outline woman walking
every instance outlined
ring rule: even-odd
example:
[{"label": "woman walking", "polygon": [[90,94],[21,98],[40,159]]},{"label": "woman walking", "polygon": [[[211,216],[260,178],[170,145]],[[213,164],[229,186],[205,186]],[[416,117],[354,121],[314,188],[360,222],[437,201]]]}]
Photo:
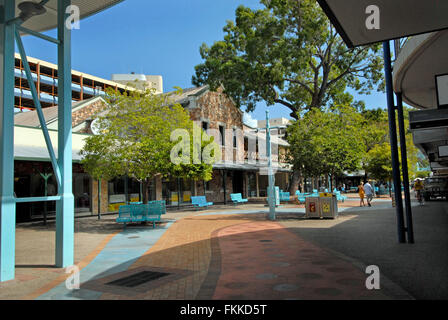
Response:
[{"label": "woman walking", "polygon": [[360,199],[361,199],[360,202],[360,207],[364,207],[366,206],[364,201],[365,195],[364,184],[362,181],[361,183],[358,187],[358,191]]}]

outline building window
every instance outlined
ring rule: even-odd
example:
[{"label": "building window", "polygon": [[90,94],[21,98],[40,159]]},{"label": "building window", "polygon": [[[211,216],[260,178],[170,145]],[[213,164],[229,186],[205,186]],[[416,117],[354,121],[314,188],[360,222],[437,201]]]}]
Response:
[{"label": "building window", "polygon": [[225,127],[221,125],[220,124],[219,129],[221,140],[221,146],[225,146]]},{"label": "building window", "polygon": [[237,148],[237,133],[236,128],[233,128],[233,147],[236,148]]},{"label": "building window", "polygon": [[257,195],[256,175],[256,173],[251,173],[253,172],[249,173],[248,174],[248,187],[249,197],[256,197]]},{"label": "building window", "polygon": [[167,178],[162,181],[162,194],[163,198],[168,206],[176,206],[184,204],[188,204],[191,203],[191,197],[193,193],[194,187],[194,181],[187,179],[180,179],[172,177],[173,178]]},{"label": "building window", "polygon": [[208,122],[203,121],[202,124],[202,128],[204,132],[208,132],[207,131],[209,127],[209,126]]},{"label": "building window", "polygon": [[137,181],[125,176],[114,179],[108,182],[109,202],[109,211],[114,212],[118,211],[120,205],[123,205],[130,202],[137,202],[142,200],[140,197],[140,183]]}]

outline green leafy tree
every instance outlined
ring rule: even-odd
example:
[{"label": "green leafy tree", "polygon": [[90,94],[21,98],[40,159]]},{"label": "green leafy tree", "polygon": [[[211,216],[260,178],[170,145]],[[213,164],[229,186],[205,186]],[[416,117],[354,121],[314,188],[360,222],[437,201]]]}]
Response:
[{"label": "green leafy tree", "polygon": [[225,38],[209,47],[204,43],[200,49],[201,56],[205,61],[195,68],[196,72],[192,82],[196,85],[208,84],[213,91],[223,85],[226,94],[233,98],[239,107],[246,106],[247,111],[253,111],[258,102],[265,101],[268,105],[281,104],[289,108],[292,112],[291,116],[297,118],[298,111],[320,108],[332,104],[353,104],[353,98],[345,89],[350,88],[361,94],[366,94],[375,89],[384,90],[382,74],[383,63],[380,45],[367,46],[353,49],[348,49],[315,0],[262,0],[263,9],[254,10],[244,6],[237,7],[235,22],[229,20],[224,28]]},{"label": "green leafy tree", "polygon": [[303,114],[299,115],[299,119],[288,128],[288,141],[290,145],[291,162],[293,163],[295,170],[306,176],[314,176],[329,175],[333,177],[347,171],[353,171],[359,169],[365,150],[365,146],[360,136],[362,119],[360,114],[352,106],[340,106],[325,110],[315,109]]},{"label": "green leafy tree", "polygon": [[[386,111],[381,109],[375,110],[365,110],[362,114],[364,118],[363,131],[363,138],[366,145],[366,154],[363,160],[363,166],[366,171],[366,175],[375,179],[383,181],[388,181],[392,180],[392,166],[388,116]],[[425,167],[427,162],[414,144],[413,139],[412,132],[408,129],[406,133],[407,159],[408,163],[409,179],[415,179],[418,175],[418,167]],[[410,129],[409,120],[409,108],[404,107],[404,127]],[[400,166],[402,165],[401,156],[401,149],[399,149],[399,154]]]},{"label": "green leafy tree", "polygon": [[369,176],[377,180],[382,181],[388,182],[392,180],[392,175],[391,152],[391,148],[389,143],[382,143],[375,146],[370,150],[366,157],[366,163],[364,167],[369,174]]},{"label": "green leafy tree", "polygon": [[[98,179],[110,179],[126,175],[139,181],[143,184],[143,202],[148,203],[148,187],[151,181],[156,175],[181,177],[197,180],[210,181],[212,170],[212,163],[197,163],[193,162],[194,153],[188,153],[190,161],[176,164],[171,161],[171,153],[174,147],[179,143],[179,139],[173,140],[172,133],[177,130],[183,130],[193,137],[194,123],[190,119],[189,113],[180,105],[171,102],[168,95],[162,94],[156,95],[153,90],[132,90],[128,93],[121,94],[114,90],[108,90],[107,95],[108,107],[102,115],[98,117],[98,123],[97,128],[100,134],[87,138],[86,143],[81,153],[83,157],[82,163],[89,174]],[[200,142],[199,151],[201,152],[210,144],[214,143],[213,138],[206,137],[204,133]],[[189,142],[189,146],[193,151],[193,142]]]}]

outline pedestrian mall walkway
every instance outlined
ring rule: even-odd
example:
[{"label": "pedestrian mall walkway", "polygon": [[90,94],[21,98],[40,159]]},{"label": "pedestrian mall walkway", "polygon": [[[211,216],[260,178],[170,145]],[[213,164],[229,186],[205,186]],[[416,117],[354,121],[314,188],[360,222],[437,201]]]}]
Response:
[{"label": "pedestrian mall walkway", "polygon": [[291,229],[291,223],[310,228],[318,226],[328,229],[356,218],[363,211],[380,210],[387,204],[379,201],[371,208],[359,208],[357,202],[347,201],[341,209],[341,216],[335,220],[304,220],[304,207],[290,204],[279,208],[278,222],[266,221],[267,208],[260,204],[250,204],[246,206],[216,206],[206,211],[188,211],[167,213],[162,224],[155,229],[150,226],[135,225],[123,230],[122,226],[115,223],[115,216],[109,216],[100,221],[93,218],[76,220],[76,265],[80,270],[80,290],[67,290],[66,281],[70,275],[49,265],[53,261],[54,243],[54,226],[45,227],[33,225],[19,226],[17,232],[17,275],[16,280],[0,284],[0,299],[74,300],[181,299],[193,300],[224,299],[238,300],[285,299],[413,299],[410,295],[385,277],[380,290],[368,290],[365,283],[368,276],[363,264],[306,240]]}]

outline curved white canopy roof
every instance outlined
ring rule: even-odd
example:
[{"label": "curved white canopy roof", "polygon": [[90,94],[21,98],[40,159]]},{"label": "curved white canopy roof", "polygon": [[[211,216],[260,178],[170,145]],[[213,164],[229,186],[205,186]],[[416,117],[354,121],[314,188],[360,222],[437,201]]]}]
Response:
[{"label": "curved white canopy roof", "polygon": [[[45,4],[46,12],[45,14],[37,16],[31,18],[22,25],[29,29],[40,32],[56,28],[57,24],[57,0],[51,0]],[[79,7],[81,16],[82,19],[90,16],[102,11],[123,1],[124,0],[72,0],[72,5],[75,5]],[[16,0],[16,17],[20,15],[20,10],[18,9],[18,5],[27,0]],[[32,0],[33,2],[40,3],[40,0]]]}]

